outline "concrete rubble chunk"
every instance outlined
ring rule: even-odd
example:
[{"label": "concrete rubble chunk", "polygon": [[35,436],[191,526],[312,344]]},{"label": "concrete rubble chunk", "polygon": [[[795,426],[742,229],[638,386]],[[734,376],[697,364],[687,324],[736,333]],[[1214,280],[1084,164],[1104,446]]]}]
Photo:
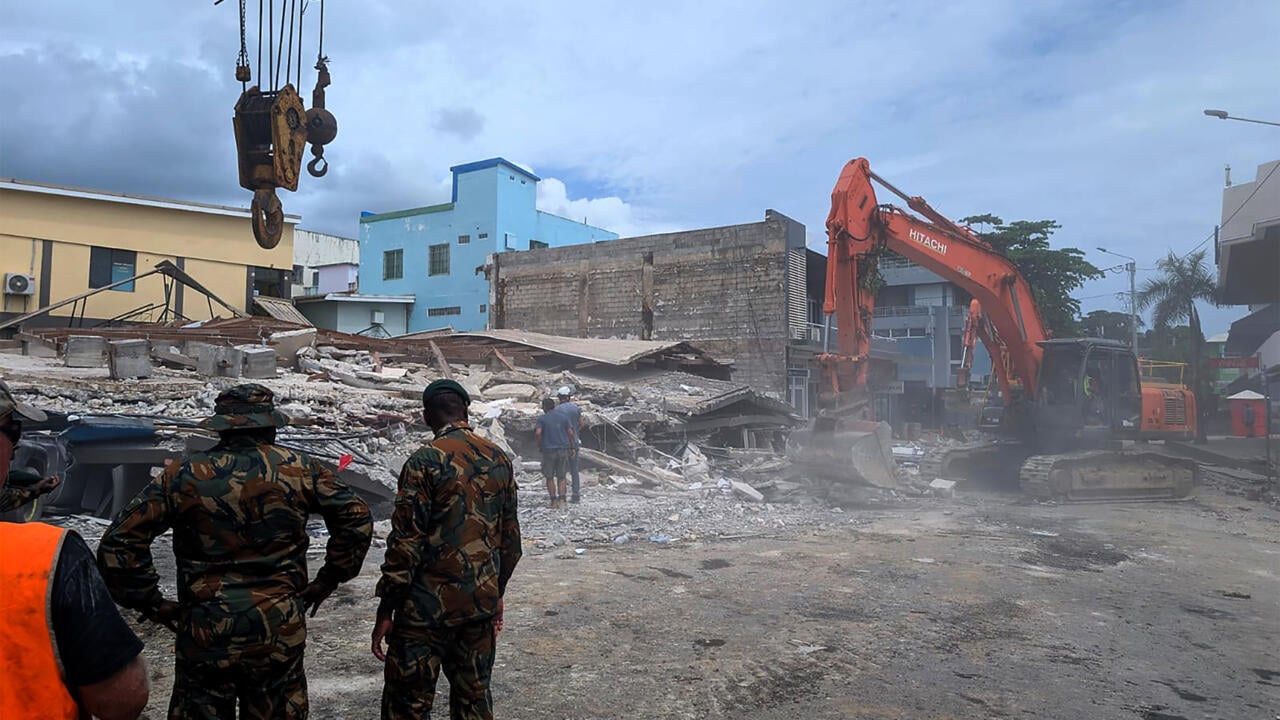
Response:
[{"label": "concrete rubble chunk", "polygon": [[269,347],[245,347],[240,349],[242,355],[243,365],[242,375],[246,378],[257,379],[276,378],[277,360],[276,350]]},{"label": "concrete rubble chunk", "polygon": [[539,389],[533,385],[517,383],[506,383],[492,386],[483,391],[486,400],[496,400],[509,398],[522,401],[533,401],[539,394]]},{"label": "concrete rubble chunk", "polygon": [[150,344],[147,340],[137,339],[135,340],[119,340],[108,343],[108,365],[110,377],[114,379],[137,378],[146,378],[152,375],[153,369],[150,358]]},{"label": "concrete rubble chunk", "polygon": [[928,484],[935,495],[943,497],[949,497],[954,496],[954,489],[957,483],[956,481],[939,478],[935,478]]},{"label": "concrete rubble chunk", "polygon": [[753,487],[740,481],[732,480],[730,482],[732,490],[734,494],[754,502],[764,502],[764,495]]},{"label": "concrete rubble chunk", "polygon": [[317,330],[313,328],[295,330],[272,333],[268,338],[268,342],[276,351],[279,357],[286,358],[295,358],[300,350],[304,348],[313,348],[317,337]]},{"label": "concrete rubble chunk", "polygon": [[106,356],[107,342],[105,338],[98,336],[71,335],[67,338],[64,357],[66,366],[76,368],[92,368],[101,367],[106,364]]},{"label": "concrete rubble chunk", "polygon": [[231,347],[220,346],[204,343],[195,343],[189,350],[193,352],[197,363],[197,372],[202,375],[213,377],[239,378],[242,374],[243,358],[241,350]]}]

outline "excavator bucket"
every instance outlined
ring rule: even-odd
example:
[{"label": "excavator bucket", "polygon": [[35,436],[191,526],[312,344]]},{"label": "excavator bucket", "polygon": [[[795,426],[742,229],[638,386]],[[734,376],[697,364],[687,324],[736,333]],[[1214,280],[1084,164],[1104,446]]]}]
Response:
[{"label": "excavator bucket", "polygon": [[810,428],[792,433],[787,444],[787,456],[795,471],[811,477],[829,479],[838,482],[872,486],[885,489],[901,489],[902,485],[896,474],[891,445],[891,430],[886,423],[863,421],[849,423],[838,429],[834,423],[819,419]]}]

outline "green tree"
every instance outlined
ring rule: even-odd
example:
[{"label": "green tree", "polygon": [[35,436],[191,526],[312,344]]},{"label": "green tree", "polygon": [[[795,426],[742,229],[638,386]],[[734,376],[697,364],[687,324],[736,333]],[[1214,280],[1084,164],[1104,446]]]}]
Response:
[{"label": "green tree", "polygon": [[[1207,374],[1204,370],[1204,342],[1197,302],[1216,302],[1217,292],[1216,282],[1205,261],[1207,251],[1202,250],[1180,257],[1172,252],[1157,262],[1158,276],[1145,282],[1137,292],[1136,300],[1139,310],[1152,310],[1152,324],[1157,344],[1179,324],[1185,322],[1189,328],[1190,341],[1186,356],[1191,387],[1197,401],[1197,408],[1208,408]],[[1202,412],[1197,425],[1197,443],[1206,442],[1204,417]]]},{"label": "green tree", "polygon": [[[1132,339],[1131,327],[1131,314],[1105,310],[1095,310],[1084,316],[1081,321],[1084,333],[1091,337],[1099,337],[1126,342]],[[1142,319],[1138,317],[1138,328],[1144,327]]]},{"label": "green tree", "polygon": [[1103,277],[1103,272],[1086,260],[1084,252],[1076,248],[1052,249],[1049,242],[1053,232],[1061,227],[1055,220],[1005,222],[991,213],[963,218],[960,222],[972,226],[987,226],[989,230],[976,232],[980,237],[1015,264],[1029,284],[1043,320],[1052,334],[1057,337],[1081,336],[1084,331],[1078,318],[1080,309],[1079,302],[1071,294],[1089,280]]}]

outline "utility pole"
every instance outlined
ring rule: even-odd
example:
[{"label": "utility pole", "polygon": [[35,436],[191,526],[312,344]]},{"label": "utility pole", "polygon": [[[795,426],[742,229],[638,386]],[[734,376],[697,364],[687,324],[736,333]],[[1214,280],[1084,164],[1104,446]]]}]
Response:
[{"label": "utility pole", "polygon": [[1130,292],[1129,297],[1130,303],[1131,343],[1131,347],[1136,357],[1138,350],[1138,326],[1136,292],[1136,261],[1132,261],[1127,264],[1127,269],[1129,273],[1130,287]]},{"label": "utility pole", "polygon": [[1128,260],[1124,267],[1129,272],[1130,288],[1129,295],[1130,305],[1131,347],[1136,355],[1138,347],[1138,317],[1136,297],[1136,259],[1129,256],[1113,252],[1105,248],[1098,247],[1098,251]]}]

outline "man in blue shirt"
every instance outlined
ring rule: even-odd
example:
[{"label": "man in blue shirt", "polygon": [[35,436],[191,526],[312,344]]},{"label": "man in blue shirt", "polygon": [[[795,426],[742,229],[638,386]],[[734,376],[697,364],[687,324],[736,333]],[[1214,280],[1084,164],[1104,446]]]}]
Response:
[{"label": "man in blue shirt", "polygon": [[566,385],[559,388],[558,392],[559,404],[555,411],[563,413],[569,418],[574,432],[575,442],[571,450],[569,458],[569,469],[572,479],[572,496],[569,502],[580,503],[580,469],[578,448],[581,444],[581,409],[572,401],[573,387]]},{"label": "man in blue shirt", "polygon": [[575,427],[568,415],[559,411],[554,400],[546,397],[543,402],[544,414],[538,418],[535,434],[542,456],[542,469],[552,508],[564,507],[566,488],[566,473],[569,467],[569,458],[576,441]]}]

